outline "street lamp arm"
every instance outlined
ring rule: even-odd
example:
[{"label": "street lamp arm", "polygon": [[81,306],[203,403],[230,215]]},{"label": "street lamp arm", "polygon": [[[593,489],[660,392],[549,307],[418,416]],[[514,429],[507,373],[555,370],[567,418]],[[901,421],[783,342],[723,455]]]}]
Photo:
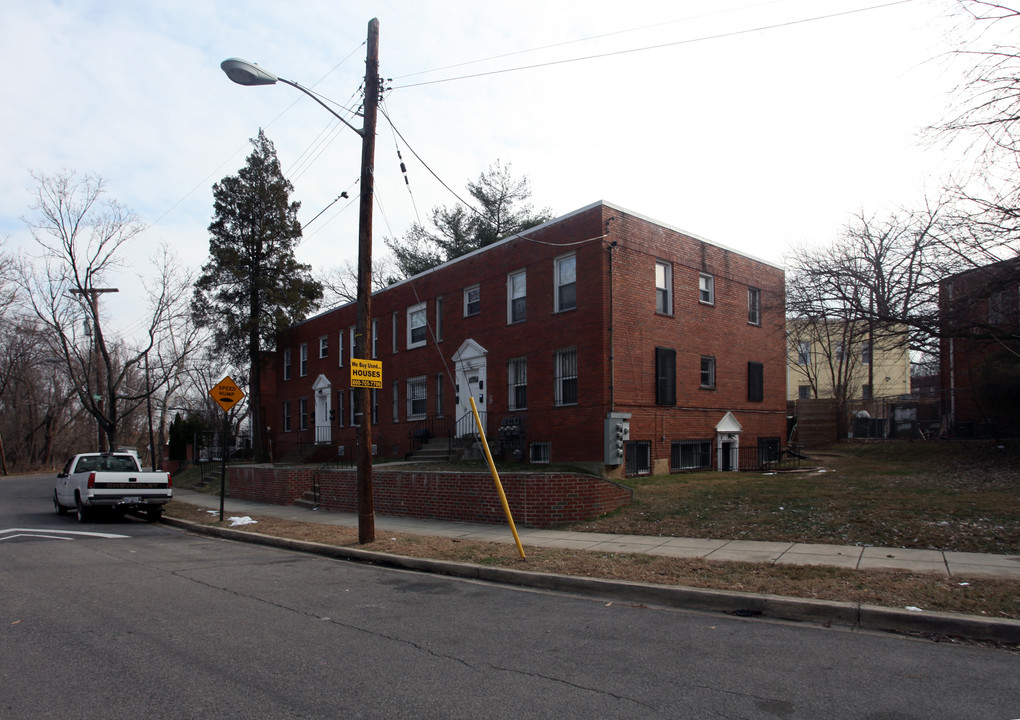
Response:
[{"label": "street lamp arm", "polygon": [[314,93],[310,90],[297,83],[278,76],[253,63],[237,58],[229,58],[221,63],[221,68],[232,82],[246,86],[270,85],[280,82],[292,86],[313,99],[321,106],[348,127],[364,138],[364,131],[355,127],[323,101]]}]

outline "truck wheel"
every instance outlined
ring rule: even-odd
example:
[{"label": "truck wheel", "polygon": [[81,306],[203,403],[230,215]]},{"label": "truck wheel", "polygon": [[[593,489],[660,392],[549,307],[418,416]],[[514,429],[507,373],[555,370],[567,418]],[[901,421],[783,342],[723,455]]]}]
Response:
[{"label": "truck wheel", "polygon": [[54,508],[59,515],[66,515],[69,509],[65,507],[59,503],[56,490],[54,490],[53,499]]},{"label": "truck wheel", "polygon": [[79,523],[84,523],[89,521],[89,511],[83,504],[79,496],[76,496],[76,518]]},{"label": "truck wheel", "polygon": [[145,513],[147,522],[156,522],[160,520],[163,513],[163,509],[162,506],[157,506],[146,509]]}]

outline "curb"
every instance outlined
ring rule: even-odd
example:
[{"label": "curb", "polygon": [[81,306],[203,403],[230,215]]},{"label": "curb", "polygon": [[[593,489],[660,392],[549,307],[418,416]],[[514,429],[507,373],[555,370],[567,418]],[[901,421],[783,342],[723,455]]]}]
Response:
[{"label": "curb", "polygon": [[817,600],[771,595],[563,575],[404,556],[355,548],[335,546],[201,524],[164,516],[161,523],[196,533],[338,559],[395,568],[551,591],[572,593],[634,603],[652,603],[677,608],[747,617],[811,623],[826,627],[839,626],[857,630],[930,635],[1020,645],[1020,620],[991,618],[944,612],[918,612],[847,602]]}]

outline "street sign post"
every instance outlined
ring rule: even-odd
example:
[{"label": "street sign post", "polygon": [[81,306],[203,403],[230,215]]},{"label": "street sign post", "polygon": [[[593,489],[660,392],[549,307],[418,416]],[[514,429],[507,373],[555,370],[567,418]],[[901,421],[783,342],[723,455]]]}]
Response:
[{"label": "street sign post", "polygon": [[225,481],[227,470],[227,438],[229,430],[229,412],[239,401],[245,397],[244,393],[228,375],[208,392],[224,411],[224,421],[223,434],[221,442],[221,477],[219,521],[223,522],[224,514]]}]

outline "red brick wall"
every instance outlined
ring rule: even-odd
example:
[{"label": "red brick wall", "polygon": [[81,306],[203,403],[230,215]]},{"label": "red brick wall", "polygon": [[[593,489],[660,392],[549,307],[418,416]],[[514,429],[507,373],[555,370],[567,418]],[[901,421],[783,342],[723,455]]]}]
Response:
[{"label": "red brick wall", "polygon": [[[530,232],[527,238],[506,241],[374,294],[372,306],[378,329],[377,356],[383,365],[383,386],[379,393],[379,422],[371,431],[380,455],[401,456],[410,451],[404,379],[421,375],[427,376],[429,415],[436,413],[436,374],[444,374],[444,416],[455,419],[453,355],[469,337],[487,350],[486,408],[490,415],[490,433],[508,411],[506,360],[526,355],[528,375],[527,441],[550,443],[551,462],[601,462],[603,455],[603,421],[609,411],[632,413],[632,439],[654,441],[653,459],[667,458],[670,440],[714,438],[714,426],[731,410],[744,428],[741,446],[754,445],[759,437],[784,437],[786,405],[784,271],[609,205],[597,204]],[[334,387],[345,389],[343,428],[333,424],[332,444],[354,448],[355,430],[349,424],[349,327],[355,324],[355,306],[351,304],[292,327],[280,347],[292,347],[294,379],[277,383],[276,407],[266,409],[279,448],[298,439],[297,400],[303,396],[314,407],[312,384],[324,373]],[[567,346],[578,349],[578,404],[566,407],[554,406],[554,352]],[[425,301],[430,325],[434,324],[438,297],[443,299],[443,340],[436,343],[430,333],[426,346],[407,350],[407,308]],[[677,349],[677,405],[668,408],[655,405],[655,346]],[[554,258],[573,251],[577,262],[576,310],[553,312]],[[527,269],[527,321],[507,325],[507,273]],[[673,262],[673,315],[655,314],[655,259]],[[765,401],[747,401],[747,362],[764,363]],[[481,288],[481,314],[463,317],[463,289],[478,282]],[[762,289],[762,325],[747,323],[747,287]],[[715,277],[715,305],[698,303],[698,275],[702,270]],[[700,389],[700,356],[716,357],[716,389]],[[291,399],[294,433],[279,433],[281,401]],[[309,372],[298,378],[298,344],[309,344]],[[320,361],[317,351],[321,334],[330,337],[330,356]],[[344,331],[344,367],[337,367],[337,330]],[[401,381],[397,391],[400,421],[392,422],[393,380]],[[398,348],[392,351],[393,313],[397,314]],[[615,355],[615,373],[611,372],[610,351]],[[302,442],[315,438],[310,431]]]},{"label": "red brick wall", "polygon": [[[384,515],[481,523],[503,523],[506,519],[492,477],[487,473],[439,473],[383,471],[375,470],[373,474],[373,500],[376,513]],[[515,522],[521,526],[542,528],[588,519],[628,504],[633,497],[630,490],[609,481],[594,477],[567,473],[538,474],[521,473],[501,475],[501,482]],[[230,497],[285,506],[312,490],[313,473],[320,472],[320,506],[326,509],[349,512],[357,512],[356,477],[354,470],[317,470],[311,467],[280,468],[251,467],[229,469]]]}]

